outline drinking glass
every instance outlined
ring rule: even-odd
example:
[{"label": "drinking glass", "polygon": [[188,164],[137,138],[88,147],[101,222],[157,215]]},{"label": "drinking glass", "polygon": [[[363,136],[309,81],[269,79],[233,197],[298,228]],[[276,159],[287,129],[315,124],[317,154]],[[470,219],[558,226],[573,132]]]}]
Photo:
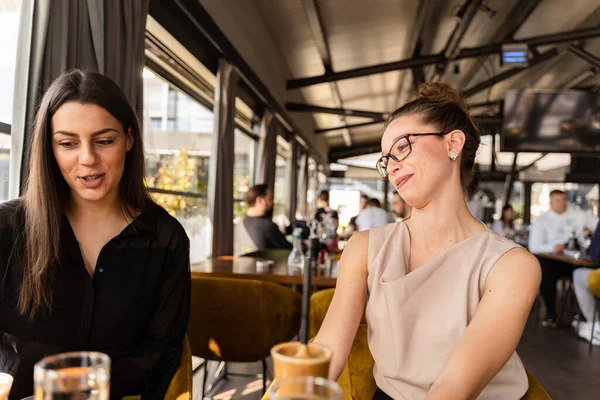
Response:
[{"label": "drinking glass", "polygon": [[307,376],[309,377],[290,377],[276,380],[269,395],[269,400],[340,400],[342,397],[342,391],[340,387],[336,382],[328,380],[324,378]]},{"label": "drinking glass", "polygon": [[13,377],[10,375],[6,373],[0,373],[0,400],[6,400],[8,397],[13,381]]},{"label": "drinking glass", "polygon": [[38,362],[34,368],[34,400],[109,400],[110,375],[110,359],[106,354],[95,352],[70,352],[47,357]]}]

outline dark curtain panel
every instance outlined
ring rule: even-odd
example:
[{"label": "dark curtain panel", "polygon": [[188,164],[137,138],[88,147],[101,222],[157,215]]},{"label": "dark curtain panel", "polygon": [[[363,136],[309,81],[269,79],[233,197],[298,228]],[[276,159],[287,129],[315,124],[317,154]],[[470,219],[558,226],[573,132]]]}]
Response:
[{"label": "dark curtain panel", "polygon": [[211,257],[215,257],[233,254],[233,208],[231,204],[233,197],[234,129],[235,101],[239,76],[234,66],[224,59],[221,59],[217,76],[217,86],[215,90],[214,123],[214,136],[210,163],[208,197],[209,213],[213,232],[212,236],[213,240]]},{"label": "dark curtain panel", "polygon": [[263,183],[268,185],[274,191],[276,165],[277,145],[277,137],[280,127],[280,123],[272,112],[267,109],[261,121],[260,129],[259,152],[257,162],[256,183],[258,184]]},{"label": "dark curtain panel", "polygon": [[17,72],[15,79],[12,148],[18,151],[11,152],[11,198],[19,196],[19,187],[16,182],[24,182],[28,171],[30,134],[37,102],[54,79],[69,69],[78,68],[101,73],[113,79],[126,94],[141,120],[143,109],[143,80],[145,29],[149,0],[32,0],[23,2],[17,59]]}]

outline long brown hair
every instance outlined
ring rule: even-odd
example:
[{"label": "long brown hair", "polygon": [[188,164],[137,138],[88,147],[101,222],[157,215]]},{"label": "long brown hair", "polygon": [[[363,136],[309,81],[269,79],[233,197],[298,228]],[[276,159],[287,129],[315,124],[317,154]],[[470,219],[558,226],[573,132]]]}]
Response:
[{"label": "long brown hair", "polygon": [[150,212],[155,206],[144,183],[145,169],[141,129],[137,116],[124,94],[112,80],[100,74],[77,70],[73,70],[59,76],[51,85],[42,98],[37,111],[31,143],[31,152],[29,164],[29,172],[23,197],[25,224],[23,235],[23,259],[21,288],[17,307],[19,312],[32,318],[40,310],[52,310],[52,284],[55,266],[59,261],[61,234],[61,219],[63,215],[63,205],[68,204],[70,197],[69,187],[61,173],[53,153],[51,120],[53,116],[62,105],[68,102],[76,102],[100,106],[106,110],[121,123],[125,133],[130,130],[134,140],[133,146],[126,156],[125,165],[119,188],[119,195],[124,215],[129,221],[134,218],[134,210],[141,212]]},{"label": "long brown hair", "polygon": [[469,113],[469,107],[462,96],[446,83],[424,83],[419,88],[416,99],[406,104],[393,112],[388,119],[385,126],[389,125],[395,119],[404,115],[419,114],[423,116],[423,122],[434,124],[443,132],[449,132],[457,129],[462,131],[465,135],[465,141],[461,154],[460,177],[464,192],[470,197],[474,194],[477,188],[474,179],[474,167],[476,155],[480,142],[480,132]]}]

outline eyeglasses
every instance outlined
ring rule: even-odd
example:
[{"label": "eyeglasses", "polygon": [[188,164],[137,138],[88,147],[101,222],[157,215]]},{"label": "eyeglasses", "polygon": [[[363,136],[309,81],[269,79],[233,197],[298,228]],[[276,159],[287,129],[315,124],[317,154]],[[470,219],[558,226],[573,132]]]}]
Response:
[{"label": "eyeglasses", "polygon": [[391,146],[387,154],[378,159],[376,165],[377,170],[383,179],[387,179],[388,175],[387,166],[390,159],[400,162],[408,157],[412,151],[412,145],[410,141],[410,136],[444,136],[451,132],[444,133],[440,132],[434,133],[409,133],[397,138]]}]

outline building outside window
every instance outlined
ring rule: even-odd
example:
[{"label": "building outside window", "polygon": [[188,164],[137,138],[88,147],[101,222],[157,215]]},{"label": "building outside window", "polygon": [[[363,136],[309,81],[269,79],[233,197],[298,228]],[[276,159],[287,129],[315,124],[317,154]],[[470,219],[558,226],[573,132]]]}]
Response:
[{"label": "building outside window", "polygon": [[10,152],[11,140],[10,134],[12,121],[14,81],[17,49],[17,42],[19,26],[21,4],[21,0],[0,0],[0,54],[3,54],[0,58],[0,202],[8,200]]},{"label": "building outside window", "polygon": [[210,229],[207,199],[209,166],[213,139],[213,113],[196,101],[162,79],[146,68],[144,74],[144,143],[146,158],[146,180],[154,199],[182,224],[191,241],[191,263],[197,263],[207,258],[210,242]]},{"label": "building outside window", "polygon": [[241,130],[236,128],[235,130],[234,161],[234,185],[233,189],[234,203],[234,222],[238,222],[244,218],[247,208],[245,201],[245,195],[248,190],[254,183],[254,168],[257,143],[255,139]]}]

